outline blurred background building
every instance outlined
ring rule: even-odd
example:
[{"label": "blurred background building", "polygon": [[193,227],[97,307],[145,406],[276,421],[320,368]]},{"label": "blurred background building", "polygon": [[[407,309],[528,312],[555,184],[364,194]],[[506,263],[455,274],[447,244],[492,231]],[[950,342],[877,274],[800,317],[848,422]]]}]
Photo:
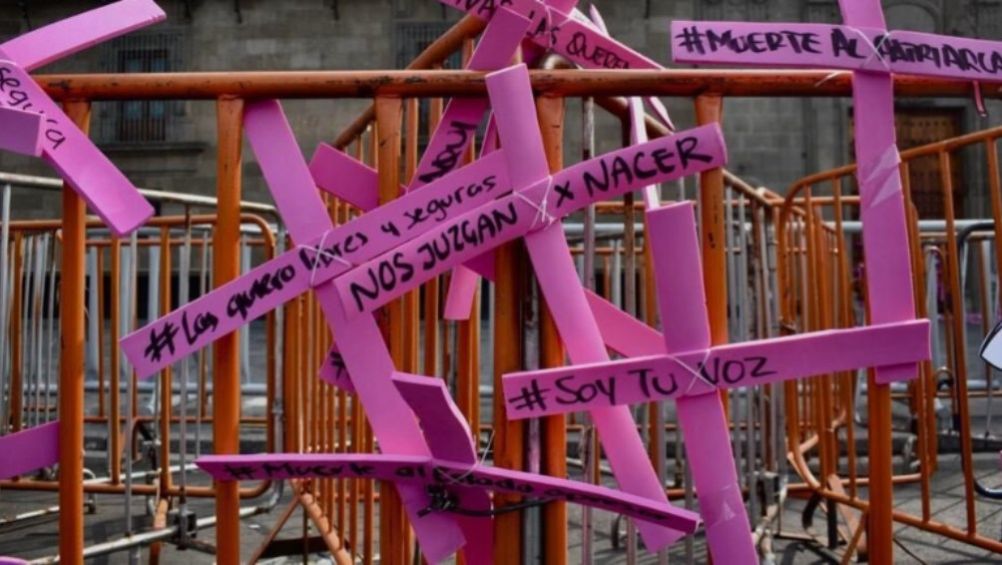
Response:
[{"label": "blurred background building", "polygon": [[[460,12],[430,0],[160,0],[169,22],[107,43],[39,71],[49,73],[317,70],[401,68],[460,17]],[[730,169],[750,182],[781,192],[798,177],[852,161],[852,105],[850,99],[728,99],[724,121],[731,157]],[[91,135],[137,185],[165,190],[210,194],[215,190],[215,120],[212,102],[121,101],[96,103]],[[839,22],[837,0],[605,0],[597,2],[613,36],[670,68],[668,25],[675,18],[769,21]],[[890,27],[996,39],[1002,38],[1002,0],[884,0]],[[973,101],[899,100],[898,113],[899,146],[907,148],[986,127],[988,120],[976,113]],[[286,108],[307,157],[318,142],[333,139],[369,101],[289,101]],[[3,0],[0,4],[0,37],[9,37],[105,2],[76,0]],[[922,196],[939,190],[937,164],[932,161],[911,171],[914,198],[923,218],[941,216],[941,199]],[[981,179],[981,170],[956,170],[957,203],[966,216],[984,216],[987,204],[982,183],[966,184],[965,179]],[[19,217],[52,217],[59,204],[58,195],[17,193],[13,209]],[[618,126],[599,113],[597,150],[607,151],[622,143]],[[1,171],[52,175],[41,163],[2,154],[0,160]],[[248,151],[245,199],[267,201],[267,193]],[[680,127],[694,123],[690,101],[665,99],[666,104]],[[579,101],[569,101],[568,128],[580,117]],[[580,147],[567,147],[568,163],[580,154]],[[971,158],[972,167],[979,167],[982,160]]]}]

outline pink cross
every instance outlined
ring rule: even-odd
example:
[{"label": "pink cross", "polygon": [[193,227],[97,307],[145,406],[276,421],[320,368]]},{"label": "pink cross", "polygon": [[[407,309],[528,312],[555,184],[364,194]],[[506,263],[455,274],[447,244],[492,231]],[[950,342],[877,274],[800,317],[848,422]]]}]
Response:
[{"label": "pink cross", "polygon": [[[999,80],[1002,76],[1002,43],[906,31],[888,31],[878,0],[839,0],[846,25],[741,23],[737,22],[672,22],[673,53],[676,61],[841,68],[853,72],[853,82],[856,136],[857,176],[860,188],[870,317],[872,324],[886,324],[914,319],[915,311],[911,287],[911,270],[905,214],[894,125],[894,100],[892,72],[976,80]],[[911,379],[917,375],[916,363],[877,366],[877,383]]]},{"label": "pink cross", "polygon": [[[469,250],[478,255],[494,246],[532,230],[535,217],[559,217],[593,201],[635,190],[647,182],[659,182],[723,164],[724,150],[718,127],[708,126],[596,158],[553,176],[552,190],[547,183],[497,199],[517,183],[508,173],[512,161],[502,149],[343,226],[334,229],[326,218],[307,171],[277,102],[263,101],[248,106],[245,117],[246,131],[270,187],[283,186],[274,195],[300,246],[123,339],[123,351],[142,375],[148,375],[311,287],[317,291],[342,352],[340,359],[348,373],[360,376],[350,381],[364,404],[377,414],[372,422],[384,454],[427,456],[432,450],[409,418],[401,396],[394,392],[390,378],[394,370],[371,315],[345,308],[334,282],[365,269],[360,268],[337,277],[375,250],[397,245],[384,256],[397,257],[407,245],[415,245],[424,235],[450,233],[470,214],[511,205],[521,214],[517,231],[509,229],[503,216],[498,219],[507,239],[486,240]],[[403,497],[414,502],[409,508],[428,558],[446,556],[463,542],[454,534],[422,533],[422,523],[430,518],[416,513],[428,503],[420,491]],[[493,186],[496,193],[483,188],[441,217],[414,223],[415,211],[470,185]],[[628,469],[642,479],[623,481],[630,489],[644,486],[643,467],[646,461],[642,445],[637,442],[641,466],[629,462]],[[513,121],[539,135],[533,111]],[[531,94],[527,89],[507,102],[505,113],[510,113]],[[411,288],[434,274],[414,272]],[[667,541],[680,534],[659,528],[657,533]],[[439,271],[460,264],[467,257],[440,264]],[[663,497],[663,490],[654,477],[654,490]],[[631,419],[622,425],[636,435]],[[464,215],[465,206],[480,205]]]},{"label": "pink cross", "polygon": [[[664,327],[663,354],[533,372],[512,373],[504,377],[504,395],[509,416],[515,419],[675,398],[712,556],[723,563],[752,563],[757,559],[731,454],[729,429],[717,393],[719,389],[753,386],[868,366],[913,363],[929,359],[929,323],[925,319],[856,329],[819,332],[775,339],[711,347],[699,248],[692,202],[648,211],[648,227],[658,287],[658,300]],[[620,326],[609,330],[631,334],[633,330]]]},{"label": "pink cross", "polygon": [[[373,315],[348,317],[330,278],[350,267],[355,254],[368,252],[406,234],[406,213],[423,198],[440,196],[456,189],[447,176],[441,182],[444,194],[431,187],[398,200],[360,220],[334,228],[280,104],[275,100],[261,100],[247,104],[244,116],[244,130],[296,248],[122,340],[123,351],[141,374],[147,374],[214,340],[312,287],[330,328],[342,348],[344,364],[352,374],[362,376],[352,381],[382,452],[410,460],[428,460],[433,453],[402,395],[396,389],[391,379],[396,369]],[[401,482],[396,485],[423,552],[429,561],[440,562],[463,546],[465,540],[484,539],[483,523],[459,523],[447,514],[421,512],[432,503],[421,483]],[[463,176],[459,187],[469,187],[479,167],[467,167],[452,176]],[[477,197],[488,198],[494,183],[481,178]],[[480,163],[480,173],[491,162]]]},{"label": "pink cross", "polygon": [[[395,373],[393,381],[417,417],[432,449],[431,457],[424,458],[379,454],[276,454],[203,456],[195,463],[218,480],[244,480],[325,477],[382,479],[401,484],[420,484],[431,496],[431,504],[422,512],[447,512],[462,523],[481,524],[495,512],[504,511],[503,507],[493,509],[487,491],[515,494],[542,501],[563,500],[623,514],[635,519],[665,526],[684,533],[693,533],[699,521],[697,514],[608,488],[563,479],[487,466],[478,463],[469,428],[453,402],[443,381],[433,378]],[[489,563],[493,560],[490,528],[485,530],[486,537],[476,540],[468,539],[468,547],[478,553],[466,558],[474,563]]]},{"label": "pink cross", "polygon": [[[541,288],[572,360],[577,363],[608,361],[608,354],[582,288],[558,219],[592,201],[595,195],[608,199],[643,186],[722,166],[726,155],[717,125],[706,126],[613,153],[550,175],[543,150],[526,69],[524,64],[488,75],[487,81],[514,192],[431,231],[336,279],[333,283],[349,311],[348,316],[370,312],[459,263],[515,238],[524,238]],[[628,409],[621,407],[595,411],[591,413],[621,489],[660,502],[666,502],[665,492],[652,467]],[[648,547],[656,550],[677,539],[679,534],[644,522],[638,525]]]},{"label": "pink cross", "polygon": [[153,209],[128,180],[100,151],[28,74],[31,70],[109,39],[164,20],[166,16],[152,0],[122,0],[30,32],[0,45],[0,107],[36,114],[43,118],[41,154],[82,197],[116,235],[125,235],[144,223],[153,213]]}]

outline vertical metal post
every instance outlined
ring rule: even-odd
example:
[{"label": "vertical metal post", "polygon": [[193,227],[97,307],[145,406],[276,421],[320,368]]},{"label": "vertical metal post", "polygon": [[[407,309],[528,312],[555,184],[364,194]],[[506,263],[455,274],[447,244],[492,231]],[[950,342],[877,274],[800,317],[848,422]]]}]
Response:
[{"label": "vertical metal post", "polygon": [[3,422],[4,428],[16,432],[20,430],[22,410],[23,369],[22,358],[22,332],[23,324],[22,299],[24,295],[25,287],[22,283],[22,274],[24,270],[24,238],[22,232],[18,231],[14,236],[13,277],[12,275],[13,292],[10,309],[9,326],[11,334],[10,341],[10,386],[9,391],[10,413],[7,420]]},{"label": "vertical metal post", "polygon": [[[109,417],[111,422],[109,444],[111,451],[111,474],[112,482],[116,484],[121,481],[121,396],[120,392],[121,370],[121,354],[118,345],[121,330],[120,323],[120,305],[123,304],[121,290],[121,240],[115,236],[111,237],[110,251],[111,270],[110,277],[110,342],[111,346],[109,383],[110,389],[110,412]],[[103,324],[103,312],[96,313],[99,326]],[[103,278],[103,273],[99,268],[98,277]],[[99,348],[99,354],[103,356],[103,351]],[[124,301],[127,309],[129,303]]]},{"label": "vertical metal post", "polygon": [[[711,345],[728,343],[726,252],[724,185],[724,176],[722,167],[699,174],[699,225],[704,281],[711,338]],[[718,95],[702,95],[697,97],[695,105],[697,124],[702,125],[722,121],[723,99]],[[726,390],[719,393],[726,413],[729,404]]]},{"label": "vertical metal post", "polygon": [[[402,99],[390,97],[377,97],[375,104],[376,126],[376,161],[379,173],[379,203],[391,202],[399,196],[400,179]],[[382,482],[380,486],[380,561],[389,565],[405,565],[405,549],[410,545],[404,541],[410,537],[399,495],[391,482]],[[403,298],[388,304],[385,309],[386,317],[382,328],[395,366],[402,367],[406,356],[404,337],[405,314]]]},{"label": "vertical metal post", "polygon": [[7,373],[6,368],[7,355],[6,350],[7,346],[10,315],[10,301],[8,297],[12,280],[9,264],[10,236],[10,206],[11,184],[4,184],[2,190],[2,208],[0,208],[0,247],[0,437],[7,432],[6,405],[3,399],[6,388]]},{"label": "vertical metal post", "polygon": [[[537,101],[537,111],[550,171],[555,172],[563,168],[563,134],[565,110],[565,99],[553,97],[539,97]],[[568,556],[567,507],[566,502],[552,502],[543,507],[543,563],[558,565],[566,564]],[[567,475],[567,441],[566,418],[563,414],[545,417],[542,422],[542,474],[563,478]],[[540,294],[540,368],[558,367],[563,365],[564,353],[556,325],[544,300]]]},{"label": "vertical metal post", "polygon": [[[238,277],[240,273],[240,219],[242,147],[242,125],[244,102],[237,98],[225,97],[217,100],[217,132],[218,144],[217,167],[217,223],[214,236],[213,277],[214,286],[218,287]],[[215,454],[234,454],[239,452],[240,396],[239,335],[234,332],[216,341],[214,348],[213,424]],[[216,482],[217,558],[220,565],[237,565],[240,561],[239,484],[233,481]]]},{"label": "vertical metal post", "polygon": [[[60,476],[59,485],[59,546],[60,562],[82,565],[84,544],[83,495],[84,386],[85,338],[85,253],[86,235],[85,202],[70,186],[63,185],[63,251],[61,267],[61,292],[59,409],[60,414],[59,459]],[[65,104],[66,114],[86,133],[89,128],[91,103],[84,101],[72,101]]]},{"label": "vertical metal post", "polygon": [[[498,248],[495,258],[496,269],[494,323],[494,391],[502,390],[501,375],[522,369],[522,335],[521,298],[523,290],[525,259],[520,242],[513,242]],[[506,416],[506,408],[502,394],[493,394],[494,432],[494,464],[500,467],[517,470],[522,469],[524,458],[524,424],[520,421],[509,421]],[[522,551],[522,513],[512,512],[496,517],[494,523],[494,537],[497,541],[494,552],[495,563],[517,563],[521,561]],[[494,499],[495,506],[499,507],[519,501],[518,497],[497,494]]]}]

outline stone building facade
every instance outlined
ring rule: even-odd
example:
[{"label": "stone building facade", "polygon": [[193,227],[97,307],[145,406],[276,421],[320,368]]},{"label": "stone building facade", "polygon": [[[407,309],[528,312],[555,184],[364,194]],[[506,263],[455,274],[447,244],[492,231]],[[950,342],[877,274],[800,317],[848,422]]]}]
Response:
[{"label": "stone building facade", "polygon": [[[400,68],[460,15],[432,0],[159,0],[169,15],[168,22],[100,46],[40,71],[44,73],[81,72],[236,71],[364,69]],[[727,99],[724,120],[731,158],[730,169],[748,180],[780,192],[800,176],[851,161],[851,101],[847,99],[760,99]],[[215,185],[215,107],[211,101],[150,102],[103,102],[95,105],[92,133],[104,149],[138,186],[211,195]],[[837,0],[603,0],[597,2],[613,36],[670,67],[668,24],[675,18],[839,22]],[[1002,0],[884,0],[890,27],[986,38],[1002,39]],[[899,100],[903,147],[990,126],[1002,111],[992,103],[989,118],[979,117],[970,100]],[[367,100],[288,101],[290,119],[305,152],[309,155],[317,142],[334,137],[367,104]],[[97,1],[3,0],[0,4],[0,37],[7,37],[94,6]],[[15,191],[15,216],[52,216],[58,209],[58,196]],[[977,159],[970,159],[963,205],[968,216],[982,216],[986,200]],[[270,200],[248,150],[244,199],[263,201]],[[40,163],[0,154],[0,171],[51,174]],[[620,142],[619,128],[608,119],[599,119],[598,150],[613,149]],[[694,123],[691,100],[664,100],[680,126]],[[570,101],[568,130],[573,132],[580,117],[580,103]],[[568,142],[567,163],[581,153],[576,141]]]}]

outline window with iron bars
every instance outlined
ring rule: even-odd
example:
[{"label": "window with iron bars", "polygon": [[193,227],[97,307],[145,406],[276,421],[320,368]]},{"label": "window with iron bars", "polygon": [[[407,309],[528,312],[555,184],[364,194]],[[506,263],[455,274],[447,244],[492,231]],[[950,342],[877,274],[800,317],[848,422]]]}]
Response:
[{"label": "window with iron bars", "polygon": [[[101,103],[96,110],[101,119],[97,123],[96,138],[106,144],[137,144],[178,142],[182,140],[182,130],[185,107],[184,101],[170,100],[128,100]],[[115,40],[104,45],[102,55],[103,71],[111,73],[158,73],[179,71],[182,66],[183,35],[179,29],[132,34]]]},{"label": "window with iron bars", "polygon": [[[448,21],[429,21],[425,22],[399,21],[395,25],[394,42],[395,62],[396,68],[403,69],[433,42],[449,29],[453,23]],[[427,142],[427,129],[424,125],[428,123],[429,115],[429,99],[421,98],[419,104],[419,148],[422,152]],[[443,68],[448,69],[462,69],[462,54],[457,51],[444,61]]]}]

